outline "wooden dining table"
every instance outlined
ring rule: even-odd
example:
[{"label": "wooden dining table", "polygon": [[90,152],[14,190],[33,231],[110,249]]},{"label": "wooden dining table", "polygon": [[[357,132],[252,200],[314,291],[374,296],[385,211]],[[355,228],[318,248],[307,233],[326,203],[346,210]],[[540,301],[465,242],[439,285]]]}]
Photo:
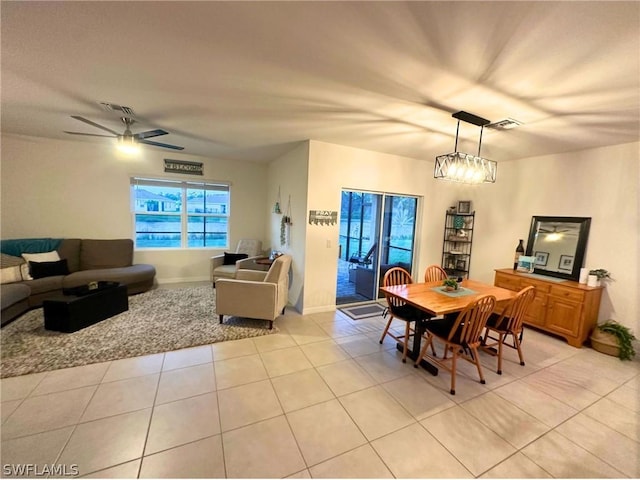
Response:
[{"label": "wooden dining table", "polygon": [[[455,314],[461,311],[471,302],[483,295],[492,295],[496,297],[496,310],[501,311],[508,302],[516,296],[516,292],[492,285],[469,279],[465,279],[459,284],[460,290],[456,292],[445,292],[441,280],[432,282],[418,283],[380,287],[380,291],[387,294],[400,299],[409,304],[426,312],[433,317]],[[415,360],[419,354],[422,336],[428,319],[421,321],[417,321],[414,328],[413,345],[407,356]],[[422,359],[421,366],[434,375],[438,375],[437,367]],[[398,343],[398,349],[402,350],[402,346]]]}]

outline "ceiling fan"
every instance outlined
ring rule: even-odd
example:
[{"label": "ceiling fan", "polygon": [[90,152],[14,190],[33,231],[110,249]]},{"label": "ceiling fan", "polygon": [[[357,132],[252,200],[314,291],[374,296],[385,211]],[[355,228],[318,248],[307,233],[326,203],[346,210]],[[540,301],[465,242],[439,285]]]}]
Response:
[{"label": "ceiling fan", "polygon": [[130,146],[134,146],[137,144],[143,144],[176,150],[183,150],[184,147],[168,144],[151,141],[147,140],[147,138],[155,137],[168,134],[169,132],[159,129],[146,131],[133,134],[130,129],[135,122],[135,120],[129,117],[120,117],[125,126],[125,131],[121,134],[107,127],[100,125],[81,116],[72,116],[70,117],[111,133],[113,135],[106,135],[85,133],[65,131],[65,133],[76,135],[92,136],[117,138],[119,145]]},{"label": "ceiling fan", "polygon": [[569,232],[573,231],[574,229],[570,227],[569,228],[565,227],[565,228],[559,230],[557,225],[553,225],[552,229],[549,229],[541,226],[538,232],[552,234],[557,234]]}]

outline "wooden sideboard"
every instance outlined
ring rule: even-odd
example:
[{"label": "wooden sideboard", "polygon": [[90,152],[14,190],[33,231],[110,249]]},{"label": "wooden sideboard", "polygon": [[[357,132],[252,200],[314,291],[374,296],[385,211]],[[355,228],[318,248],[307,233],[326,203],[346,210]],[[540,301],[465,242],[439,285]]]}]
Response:
[{"label": "wooden sideboard", "polygon": [[570,345],[580,348],[597,323],[599,309],[603,287],[592,287],[573,281],[565,280],[555,281],[556,279],[547,280],[539,275],[530,275],[508,269],[496,269],[494,285],[511,290],[518,291],[530,285],[536,287],[536,295],[525,316],[524,324],[564,337]]}]

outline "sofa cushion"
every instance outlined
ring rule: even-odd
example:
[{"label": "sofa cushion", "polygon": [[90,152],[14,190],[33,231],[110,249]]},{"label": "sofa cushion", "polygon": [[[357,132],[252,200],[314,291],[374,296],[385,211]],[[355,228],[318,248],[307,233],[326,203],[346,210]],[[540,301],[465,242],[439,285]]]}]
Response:
[{"label": "sofa cushion", "polygon": [[30,273],[29,262],[48,262],[61,260],[56,250],[43,253],[31,254],[23,253],[22,256],[27,262],[21,266],[22,272],[22,276],[24,280],[32,280],[33,278]]},{"label": "sofa cushion", "polygon": [[69,272],[74,272],[80,270],[80,255],[81,239],[63,239],[58,248],[57,249],[59,255],[61,259],[66,259],[68,264]]},{"label": "sofa cushion", "polygon": [[13,284],[9,285],[2,286],[2,291],[0,297],[0,308],[3,310],[8,307],[12,305],[28,298],[31,292],[31,290],[27,285],[23,284]]},{"label": "sofa cushion", "polygon": [[127,267],[123,267],[104,269],[85,270],[72,273],[64,277],[62,284],[62,288],[71,288],[83,285],[93,281],[110,281],[117,282],[128,285],[147,282],[155,277],[155,269],[152,265],[144,264],[137,264]]},{"label": "sofa cushion", "polygon": [[69,274],[68,264],[66,259],[60,259],[62,260],[47,262],[29,262],[29,269],[31,276],[35,279],[59,275],[65,275]]},{"label": "sofa cushion", "polygon": [[30,280],[24,282],[24,284],[30,287],[32,296],[44,293],[51,292],[56,294],[61,293],[62,283],[64,276],[60,275],[61,276],[53,276]]},{"label": "sofa cushion", "polygon": [[80,253],[80,270],[104,269],[109,268],[127,267],[132,265],[133,259],[133,241],[130,239],[117,239],[103,240],[83,239],[81,244]]},{"label": "sofa cushion", "polygon": [[22,281],[21,265],[26,261],[22,258],[0,253],[0,284],[5,284],[18,282]]}]

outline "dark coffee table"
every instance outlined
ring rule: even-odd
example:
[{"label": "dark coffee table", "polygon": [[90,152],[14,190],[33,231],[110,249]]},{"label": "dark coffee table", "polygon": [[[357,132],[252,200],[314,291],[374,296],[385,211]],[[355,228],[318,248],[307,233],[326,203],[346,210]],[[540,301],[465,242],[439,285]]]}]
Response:
[{"label": "dark coffee table", "polygon": [[44,300],[43,305],[45,321],[45,329],[69,333],[74,332],[128,310],[128,298],[126,285],[110,284],[82,295],[65,295]]}]

